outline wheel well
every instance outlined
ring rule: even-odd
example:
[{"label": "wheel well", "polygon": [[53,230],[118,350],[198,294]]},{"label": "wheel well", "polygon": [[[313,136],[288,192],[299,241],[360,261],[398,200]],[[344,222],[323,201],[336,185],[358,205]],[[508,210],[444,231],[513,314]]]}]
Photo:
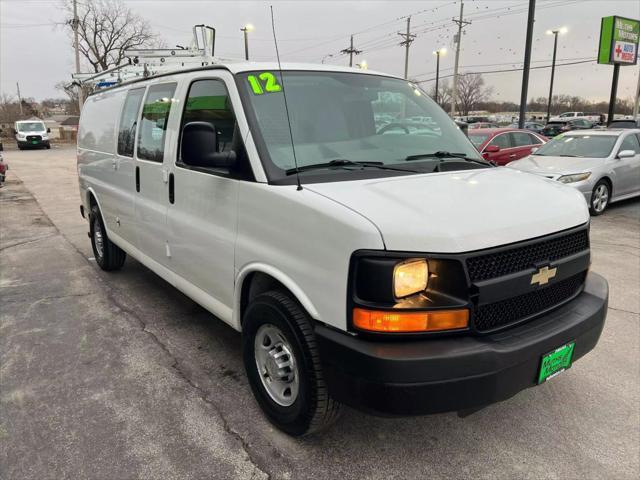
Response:
[{"label": "wheel well", "polygon": [[90,210],[91,210],[93,206],[97,205],[97,202],[92,192],[89,192],[88,195],[88,201]]},{"label": "wheel well", "polygon": [[609,177],[605,177],[607,176],[603,177],[598,181],[604,181],[608,184],[609,190],[609,196],[611,197],[613,193],[613,186],[612,182]]},{"label": "wheel well", "polygon": [[267,291],[276,290],[288,293],[295,301],[296,298],[289,289],[276,279],[266,273],[260,272],[251,272],[245,279],[242,285],[240,311],[240,322],[242,322],[246,308],[255,297]]}]

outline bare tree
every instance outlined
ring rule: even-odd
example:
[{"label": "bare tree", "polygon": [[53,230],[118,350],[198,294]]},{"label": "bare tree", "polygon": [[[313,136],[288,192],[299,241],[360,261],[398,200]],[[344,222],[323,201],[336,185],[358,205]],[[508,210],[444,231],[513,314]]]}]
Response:
[{"label": "bare tree", "polygon": [[[142,48],[155,46],[160,43],[159,37],[153,32],[149,23],[127,7],[122,0],[86,0],[78,3],[79,33],[79,49],[82,55],[91,66],[95,72],[103,71],[120,64],[124,59],[124,50],[130,48]],[[73,0],[65,0],[64,7],[70,18],[73,18]],[[73,38],[72,21],[65,26]]]},{"label": "bare tree", "polygon": [[[443,109],[447,110],[452,98],[452,94],[451,87],[448,80],[443,80],[439,82],[438,89],[438,96],[437,94],[438,103]],[[433,99],[436,99],[435,84],[434,82],[426,93]]]},{"label": "bare tree", "polygon": [[[20,106],[17,99],[12,95],[2,93],[0,96],[0,123],[12,123],[20,119]],[[10,132],[2,132],[7,134]]]},{"label": "bare tree", "polygon": [[486,87],[484,80],[481,74],[473,73],[460,75],[458,82],[458,103],[457,108],[463,116],[468,116],[470,111],[474,110],[475,106],[479,103],[487,101],[493,92],[493,87]]}]

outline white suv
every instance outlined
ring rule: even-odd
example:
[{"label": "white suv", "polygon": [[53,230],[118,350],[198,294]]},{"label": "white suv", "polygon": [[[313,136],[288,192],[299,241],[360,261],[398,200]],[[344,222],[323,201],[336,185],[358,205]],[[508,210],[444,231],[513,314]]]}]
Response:
[{"label": "white suv", "polygon": [[[335,420],[341,403],[384,414],[411,414],[472,410],[506,398],[558,374],[595,346],[604,324],[608,293],[606,280],[590,271],[589,214],[582,196],[570,187],[528,174],[487,164],[450,118],[414,84],[388,75],[324,65],[288,65],[233,63],[162,75],[117,86],[90,95],[84,106],[79,126],[78,165],[82,214],[88,219],[96,262],[105,270],[120,269],[129,254],[241,333],[246,373],[258,403],[273,423],[293,436],[316,431]],[[430,117],[430,125],[413,129],[413,117]],[[392,119],[376,128],[376,117]]]}]

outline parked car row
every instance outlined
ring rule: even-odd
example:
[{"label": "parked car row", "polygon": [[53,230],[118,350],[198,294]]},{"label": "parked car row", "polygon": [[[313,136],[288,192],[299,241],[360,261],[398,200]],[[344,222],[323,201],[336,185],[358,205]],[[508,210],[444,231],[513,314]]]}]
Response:
[{"label": "parked car row", "polygon": [[561,133],[573,130],[590,129],[594,127],[593,123],[587,120],[578,118],[579,119],[565,120],[555,120],[548,122],[544,128],[543,128],[541,133],[547,137],[551,138]]},{"label": "parked car row", "polygon": [[563,122],[550,122],[542,131],[550,135],[537,134],[532,131],[510,128],[469,128],[468,137],[484,158],[500,165],[540,175],[575,187],[583,194],[593,215],[602,215],[609,203],[640,195],[640,128],[633,128],[638,123],[631,120],[614,121],[608,128],[593,130],[586,126],[587,122],[580,118]]},{"label": "parked car row", "polygon": [[508,167],[532,173],[570,185],[582,193],[587,201],[592,215],[601,215],[610,203],[640,195],[640,129],[626,129],[614,130],[603,130],[574,131],[559,135],[535,151],[526,158],[510,163]]}]

